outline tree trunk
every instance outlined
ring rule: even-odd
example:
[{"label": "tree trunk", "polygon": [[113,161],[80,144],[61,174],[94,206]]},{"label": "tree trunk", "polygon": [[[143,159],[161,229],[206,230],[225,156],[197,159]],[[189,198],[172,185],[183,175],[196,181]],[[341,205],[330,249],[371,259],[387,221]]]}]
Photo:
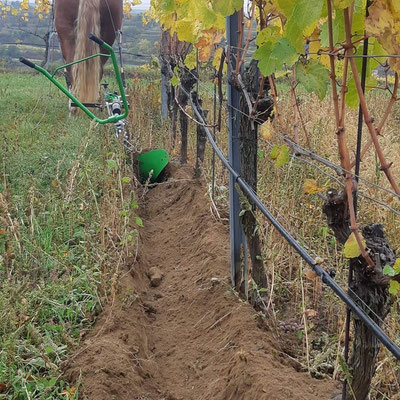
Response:
[{"label": "tree trunk", "polygon": [[170,96],[168,92],[170,92],[169,85],[169,79],[167,75],[165,75],[162,71],[161,76],[161,115],[162,119],[166,119],[168,116],[169,102],[169,98]]},{"label": "tree trunk", "polygon": [[[360,303],[360,299],[369,307],[363,307],[365,313],[367,314],[380,326],[390,310],[390,305],[388,289],[388,278],[382,274],[383,267],[388,264],[393,266],[397,257],[385,238],[382,225],[378,224],[372,224],[363,228],[362,232],[371,255],[376,264],[376,272],[371,271],[365,260],[361,257],[350,260],[354,273],[354,277],[351,286],[353,300]],[[349,363],[353,377],[351,385],[357,400],[363,400],[367,399],[371,382],[375,372],[375,365],[380,345],[374,334],[365,325],[357,316],[353,316],[354,322],[354,333],[353,352]],[[348,393],[347,400],[353,399],[351,393]]]},{"label": "tree trunk", "polygon": [[178,106],[175,100],[175,88],[171,86],[171,102],[170,106],[172,130],[172,147],[174,148],[176,143],[177,129]]},{"label": "tree trunk", "polygon": [[[258,155],[257,140],[257,123],[253,122],[246,116],[252,112],[250,111],[244,94],[242,91],[240,102],[240,108],[242,112],[240,122],[240,129],[239,133],[241,150],[241,175],[246,182],[250,185],[255,192],[257,191],[257,159]],[[247,205],[242,203],[242,207],[246,210],[242,216],[241,222],[245,233],[251,260],[251,275],[258,288],[267,288],[267,278],[261,253],[260,239],[257,230],[257,222],[255,216],[256,207],[247,195]],[[243,74],[243,83],[250,97],[254,101],[257,97],[258,89],[259,89],[257,61],[252,60],[249,66]],[[268,96],[268,87],[265,87],[262,102],[263,106],[263,110],[256,109],[265,113],[263,117],[268,118],[272,110],[273,104],[271,100]]]},{"label": "tree trunk", "polygon": [[[390,279],[381,272],[386,264],[393,266],[396,258],[394,253],[384,235],[382,225],[376,224],[370,224],[362,229],[363,236],[366,241],[366,246],[376,266],[372,270],[362,256],[350,260],[354,275],[350,290],[350,297],[380,326],[390,309],[388,288]],[[352,378],[350,383],[351,387],[347,392],[346,400],[361,400],[367,400],[371,382],[374,375],[376,361],[379,350],[379,343],[375,336],[357,316],[353,314],[354,337],[352,354],[349,363],[349,368]],[[328,216],[328,225],[333,231],[339,243],[344,244],[350,234],[347,200],[345,193],[330,189],[328,193],[328,198],[323,207],[323,212]]]},{"label": "tree trunk", "polygon": [[[176,90],[170,83],[170,79],[174,76],[175,67],[183,61],[192,48],[191,44],[186,42],[180,41],[175,32],[171,37],[170,30],[162,30],[160,46],[160,52],[159,57],[162,75],[166,78],[165,88],[168,100],[168,110],[172,125],[172,145],[175,146],[176,140],[178,109],[175,99]],[[187,140],[187,119],[184,113],[180,113],[181,129],[183,136],[183,142]],[[188,73],[188,71],[181,70],[180,73],[184,75]],[[185,87],[186,90],[191,91],[193,84],[188,89]],[[184,155],[185,163],[188,155]],[[180,99],[184,101],[185,96]],[[163,114],[165,116],[165,105]]]},{"label": "tree trunk", "polygon": [[181,110],[179,112],[180,129],[181,133],[181,164],[186,164],[187,162],[187,145],[188,125],[188,118],[186,114]]},{"label": "tree trunk", "polygon": [[[205,149],[207,139],[205,130],[203,125],[198,124],[196,134],[197,132],[196,151],[196,163],[194,171],[194,177],[196,178],[200,177],[201,173],[201,166],[204,161]],[[198,98],[198,92],[193,92],[192,96],[193,100],[205,122],[208,114],[208,110],[202,110],[202,100]],[[200,124],[202,122],[197,118],[196,118]]]},{"label": "tree trunk", "polygon": [[186,114],[182,110],[187,106],[188,102],[188,98],[186,93],[190,93],[193,87],[197,80],[197,72],[194,70],[190,71],[183,67],[180,71],[180,80],[182,88],[186,91],[179,90],[178,95],[178,100],[180,104],[181,108],[179,113],[181,136],[181,164],[186,164],[187,162],[188,126],[188,118]]}]

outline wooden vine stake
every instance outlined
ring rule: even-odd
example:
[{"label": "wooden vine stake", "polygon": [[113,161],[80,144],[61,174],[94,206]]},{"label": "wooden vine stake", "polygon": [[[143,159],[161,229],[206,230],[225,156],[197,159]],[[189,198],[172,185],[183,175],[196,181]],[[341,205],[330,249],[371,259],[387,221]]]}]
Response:
[{"label": "wooden vine stake", "polygon": [[[381,324],[389,311],[388,298],[388,292],[389,278],[383,274],[382,270],[386,264],[393,265],[395,261],[395,255],[384,235],[382,226],[378,224],[373,224],[363,227],[361,235],[356,219],[353,199],[353,195],[357,188],[353,174],[345,173],[345,190],[339,193],[332,189],[328,191],[328,199],[324,205],[323,210],[327,216],[329,225],[333,231],[339,243],[344,244],[352,232],[361,251],[361,257],[350,258],[350,267],[354,272],[353,280],[350,286],[350,294],[358,304],[365,305],[364,310],[377,324]],[[351,33],[352,7],[344,9],[346,41],[343,47],[345,51],[340,97],[337,92],[335,70],[335,51],[333,39],[332,6],[331,0],[327,0],[328,10],[329,43],[330,63],[330,73],[338,144],[342,168],[349,172],[353,166],[350,161],[345,132],[345,99],[347,88],[347,76],[350,65],[356,85],[365,121],[370,130],[372,141],[376,145],[376,132],[372,125],[372,121],[368,112],[357,69],[353,58],[351,58],[353,46]],[[375,365],[379,347],[379,343],[371,331],[358,318],[354,317],[353,350],[348,366],[352,376],[348,384],[350,390],[344,390],[344,400],[363,400],[367,399],[372,378],[375,372]],[[388,166],[380,150],[380,159],[390,182],[393,182]],[[388,114],[394,102],[392,97],[387,110]],[[380,125],[381,130],[387,116]],[[397,193],[396,185],[391,184]],[[396,86],[394,93],[398,90]]]}]

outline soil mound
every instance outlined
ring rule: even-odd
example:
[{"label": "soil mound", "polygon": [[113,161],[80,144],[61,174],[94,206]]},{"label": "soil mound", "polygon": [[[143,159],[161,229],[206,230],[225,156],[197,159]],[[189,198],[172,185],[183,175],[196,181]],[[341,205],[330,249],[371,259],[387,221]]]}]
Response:
[{"label": "soil mound", "polygon": [[199,181],[190,179],[192,170],[188,167],[175,169],[170,180],[150,189],[142,205],[144,226],[141,231],[141,247],[138,263],[127,266],[120,278],[120,291],[96,322],[94,330],[86,339],[83,346],[67,361],[66,372],[71,378],[82,383],[83,398],[93,400],[163,400],[241,400],[329,399],[334,387],[332,382],[314,380],[283,363],[277,346],[265,323],[256,318],[254,310],[231,292],[229,284],[229,236],[227,227],[212,219],[205,189]]}]

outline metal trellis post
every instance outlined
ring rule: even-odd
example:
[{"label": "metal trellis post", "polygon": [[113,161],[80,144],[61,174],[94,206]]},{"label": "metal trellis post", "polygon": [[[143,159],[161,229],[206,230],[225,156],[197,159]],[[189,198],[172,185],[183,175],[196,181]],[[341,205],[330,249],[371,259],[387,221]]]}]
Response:
[{"label": "metal trellis post", "polygon": [[[228,110],[228,149],[229,161],[235,171],[240,175],[240,154],[239,133],[240,117],[238,111],[240,107],[240,93],[231,83],[231,73],[229,65],[234,69],[236,65],[235,59],[229,55],[231,55],[230,49],[235,49],[238,44],[238,13],[235,13],[226,19],[226,30],[228,49],[227,59],[228,61],[228,83],[227,88]],[[235,179],[231,173],[229,179],[230,224],[231,277],[232,284],[235,288],[239,287],[241,279],[241,264],[240,260],[242,236],[239,217],[240,209],[240,202],[238,193],[235,187]]]},{"label": "metal trellis post", "polygon": [[162,73],[161,76],[161,115],[164,120],[168,117],[168,97],[167,90],[168,80],[166,76]]}]

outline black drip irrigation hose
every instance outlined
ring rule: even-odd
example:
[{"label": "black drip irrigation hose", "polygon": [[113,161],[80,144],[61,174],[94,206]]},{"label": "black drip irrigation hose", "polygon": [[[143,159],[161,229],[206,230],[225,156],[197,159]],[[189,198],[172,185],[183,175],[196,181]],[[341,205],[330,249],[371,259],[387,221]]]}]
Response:
[{"label": "black drip irrigation hose", "polygon": [[400,349],[383,331],[376,322],[371,319],[349,296],[329,274],[322,268],[294,238],[276,218],[271,213],[264,205],[252,189],[233,168],[220,149],[215,142],[211,133],[209,130],[205,121],[192,99],[191,95],[182,88],[183,93],[184,91],[189,99],[192,107],[200,123],[202,123],[208,139],[215,152],[241,189],[249,196],[259,209],[267,218],[270,222],[303,259],[315,272],[321,279],[323,283],[330,287],[337,296],[357,315],[374,334],[381,343],[400,361]]}]

